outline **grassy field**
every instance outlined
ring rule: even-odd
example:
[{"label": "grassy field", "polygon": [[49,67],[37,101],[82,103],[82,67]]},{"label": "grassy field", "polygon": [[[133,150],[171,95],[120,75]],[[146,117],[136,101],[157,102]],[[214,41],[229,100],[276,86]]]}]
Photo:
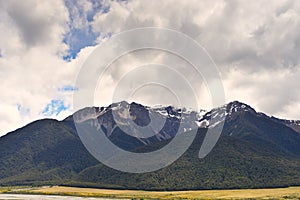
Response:
[{"label": "grassy field", "polygon": [[21,190],[19,191],[28,190],[28,187],[22,186],[12,186],[10,187],[0,187],[0,194],[3,193],[8,193],[13,191],[17,191]]},{"label": "grassy field", "polygon": [[209,190],[187,191],[173,191],[163,192],[128,190],[121,190],[99,189],[86,188],[68,187],[55,186],[53,187],[46,187],[27,189],[29,188],[15,190],[13,189],[9,192],[17,193],[57,195],[69,195],[73,196],[94,197],[126,198],[131,199],[296,199],[300,200],[300,187],[279,188],[273,189],[250,189],[228,190]]}]

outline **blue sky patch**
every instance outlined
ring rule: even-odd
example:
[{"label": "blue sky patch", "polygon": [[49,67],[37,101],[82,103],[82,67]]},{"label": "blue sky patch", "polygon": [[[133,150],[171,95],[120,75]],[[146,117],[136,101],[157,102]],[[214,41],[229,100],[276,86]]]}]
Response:
[{"label": "blue sky patch", "polygon": [[[65,4],[69,12],[70,21],[69,26],[69,32],[65,36],[63,42],[69,46],[69,50],[63,58],[64,60],[69,61],[72,59],[76,58],[77,54],[79,53],[81,49],[87,46],[92,46],[96,45],[96,40],[100,33],[93,32],[91,24],[95,15],[100,12],[108,12],[109,8],[103,6],[102,1],[94,0],[89,0],[92,4],[92,8],[90,11],[86,12],[83,7],[79,2],[70,0],[65,0]],[[78,18],[80,18],[81,22],[80,26],[76,25]]]},{"label": "blue sky patch", "polygon": [[52,101],[48,104],[46,106],[42,112],[40,113],[44,116],[51,116],[55,115],[56,116],[63,111],[64,111],[70,108],[70,105],[65,105],[64,100],[57,99],[55,100],[50,100]]},{"label": "blue sky patch", "polygon": [[17,104],[17,108],[21,116],[25,116],[29,114],[30,112],[30,108],[23,107],[21,104]]},{"label": "blue sky patch", "polygon": [[65,42],[69,47],[69,49],[67,53],[68,54],[63,57],[64,60],[69,61],[72,59],[76,58],[77,54],[79,53],[81,49],[87,46],[92,46],[96,45],[96,42],[95,41],[99,35],[100,34],[94,33],[91,29],[91,27],[88,27],[87,30],[81,29],[72,29],[66,36],[64,40],[64,44]]},{"label": "blue sky patch", "polygon": [[66,85],[60,88],[58,88],[58,91],[63,92],[71,92],[76,91],[79,89],[75,87],[70,85]]}]

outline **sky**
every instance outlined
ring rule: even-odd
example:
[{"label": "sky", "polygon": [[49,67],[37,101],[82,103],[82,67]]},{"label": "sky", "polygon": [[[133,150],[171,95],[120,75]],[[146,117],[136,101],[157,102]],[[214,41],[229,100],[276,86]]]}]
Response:
[{"label": "sky", "polygon": [[[183,33],[198,43],[207,51],[219,70],[224,89],[226,102],[238,100],[246,103],[266,114],[288,119],[300,119],[300,43],[300,1],[296,0],[260,0],[254,1],[238,0],[201,0],[180,1],[176,0],[150,1],[134,0],[130,1],[64,0],[47,1],[33,0],[20,1],[14,0],[0,0],[0,128],[0,135],[3,135],[37,119],[46,118],[63,119],[74,112],[73,96],[82,89],[75,84],[81,69],[85,62],[98,46],[108,41],[116,35],[135,28],[152,27],[170,29]],[[120,82],[127,74],[132,82],[136,83],[149,77],[155,77],[155,80],[168,80],[179,93],[185,91],[178,82],[178,77],[174,76],[158,67],[151,67],[152,63],[165,65],[171,69],[177,65],[183,70],[186,77],[193,76],[188,64],[179,58],[166,52],[155,50],[140,50],[123,56],[111,65],[98,83],[94,96],[94,106],[106,106],[112,102],[113,90],[123,91],[124,87]],[[168,87],[152,84],[137,88],[134,94],[124,100],[141,102],[148,105],[159,104],[176,104],[176,97]],[[200,80],[197,91],[200,106],[208,110],[212,106],[209,92],[204,83]],[[148,66],[147,73],[137,73],[138,66]],[[138,76],[129,76],[134,70]],[[103,59],[100,54],[99,59]]]}]

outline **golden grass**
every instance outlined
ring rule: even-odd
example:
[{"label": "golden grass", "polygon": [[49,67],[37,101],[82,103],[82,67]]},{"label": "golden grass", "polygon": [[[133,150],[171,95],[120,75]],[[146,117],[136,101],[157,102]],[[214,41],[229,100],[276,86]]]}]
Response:
[{"label": "golden grass", "polygon": [[[6,193],[10,192],[14,190],[21,190],[25,188],[26,187],[18,186],[14,186],[10,187],[8,186],[6,187],[0,187],[0,195],[2,193]],[[28,188],[27,186],[26,188]]]},{"label": "golden grass", "polygon": [[208,190],[186,191],[178,191],[158,192],[152,191],[130,190],[122,190],[100,189],[69,187],[53,186],[55,187],[44,187],[28,190],[18,191],[18,193],[42,194],[82,196],[86,197],[89,196],[100,197],[123,198],[128,198],[130,199],[134,198],[139,199],[300,199],[300,187],[279,188],[273,189],[249,189],[227,190]]},{"label": "golden grass", "polygon": [[11,191],[6,188],[0,188],[0,194],[3,193],[10,192],[8,191]]}]

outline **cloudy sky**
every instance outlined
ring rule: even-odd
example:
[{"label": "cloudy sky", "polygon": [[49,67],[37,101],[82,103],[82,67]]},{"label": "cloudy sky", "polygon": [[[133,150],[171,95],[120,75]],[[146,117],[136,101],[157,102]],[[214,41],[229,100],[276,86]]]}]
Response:
[{"label": "cloudy sky", "polygon": [[[214,61],[220,72],[225,92],[226,102],[238,100],[249,104],[258,110],[278,117],[292,119],[300,119],[300,33],[300,1],[296,0],[279,1],[275,0],[267,1],[249,1],[197,0],[181,1],[177,0],[149,1],[138,0],[128,1],[85,1],[59,0],[51,1],[29,0],[24,1],[10,0],[0,0],[0,90],[1,94],[0,103],[0,136],[36,119],[45,118],[53,118],[62,119],[74,112],[73,95],[82,88],[76,86],[76,80],[85,61],[92,52],[100,45],[114,37],[118,33],[135,28],[150,27],[166,28],[178,31],[192,38],[206,50]],[[123,77],[135,70],[137,66],[147,66],[152,70],[146,73],[137,73],[136,79],[129,77],[135,83],[150,76],[156,80],[168,78],[178,92],[186,90],[177,83],[178,78],[172,76],[152,63],[161,64],[170,68],[177,65],[186,71],[184,75],[188,77],[192,74],[187,63],[175,56],[162,51],[154,50],[141,50],[127,55],[114,62],[104,76],[98,83],[94,104],[99,106],[109,104],[112,100],[113,91],[117,88],[122,92],[122,84],[118,84]],[[137,88],[134,94],[125,100],[135,100],[147,104],[176,104],[176,96],[165,87],[153,84]],[[200,81],[197,93],[200,105],[208,110],[211,105],[207,89]]]}]

